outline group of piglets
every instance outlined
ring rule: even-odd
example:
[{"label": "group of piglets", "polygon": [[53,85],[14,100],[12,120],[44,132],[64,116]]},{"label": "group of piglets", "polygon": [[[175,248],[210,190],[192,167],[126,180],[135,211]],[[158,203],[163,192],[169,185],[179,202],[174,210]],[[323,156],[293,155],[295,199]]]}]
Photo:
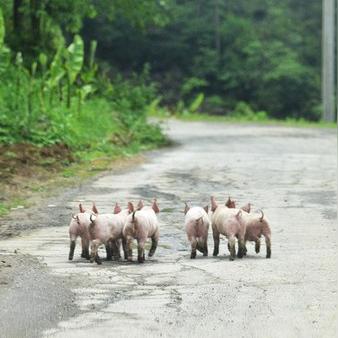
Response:
[{"label": "group of piglets", "polygon": [[[138,262],[143,263],[145,259],[144,247],[147,239],[151,237],[151,247],[148,254],[149,257],[153,256],[156,250],[159,238],[159,229],[157,215],[160,211],[155,198],[151,206],[145,206],[141,200],[135,208],[132,202],[128,202],[127,208],[123,209],[116,203],[112,213],[100,214],[94,204],[90,211],[85,210],[80,203],[79,208],[79,213],[73,216],[69,227],[70,245],[69,260],[73,259],[77,238],[80,237],[82,242],[82,257],[101,265],[101,260],[98,254],[98,249],[100,245],[104,244],[106,248],[107,260],[117,260],[121,258],[120,250],[122,245],[125,260],[132,261],[132,248],[133,240],[137,239]],[[211,222],[214,242],[214,250],[213,255],[217,256],[219,252],[219,243],[221,234],[227,238],[230,255],[230,260],[234,260],[236,255],[236,240],[238,243],[237,257],[241,258],[247,254],[246,244],[249,240],[255,242],[255,250],[258,254],[260,250],[260,237],[264,235],[266,246],[266,258],[271,258],[271,232],[269,224],[261,209],[260,214],[252,213],[250,203],[238,209],[234,200],[229,197],[225,205],[218,205],[215,198],[211,196],[211,207],[189,207],[187,203],[184,210],[185,216],[185,227],[188,239],[191,244],[191,258],[195,258],[197,250],[202,252],[204,256],[208,256],[208,231]]]},{"label": "group of piglets", "polygon": [[[71,222],[69,227],[70,245],[69,260],[73,259],[77,238],[81,237],[82,251],[81,257],[88,259],[101,265],[101,260],[98,254],[98,248],[102,243],[106,246],[107,260],[117,259],[121,259],[120,249],[122,244],[123,251],[125,259],[132,261],[132,244],[134,239],[137,239],[138,257],[138,262],[143,263],[145,259],[144,246],[147,239],[151,238],[152,244],[148,255],[151,257],[155,252],[159,237],[159,230],[157,216],[159,208],[155,198],[151,206],[144,206],[143,201],[139,202],[136,208],[130,201],[124,210],[116,202],[113,213],[100,214],[94,203],[91,210],[87,211],[79,204],[79,213],[72,216]],[[89,245],[91,250],[89,251]]]},{"label": "group of piglets", "polygon": [[262,210],[259,210],[260,214],[255,213],[251,213],[251,205],[250,203],[240,208],[236,208],[236,202],[229,197],[225,205],[218,205],[215,198],[211,196],[211,211],[207,206],[203,208],[201,207],[189,207],[186,203],[184,212],[185,214],[185,227],[188,239],[191,244],[191,258],[196,258],[196,250],[202,252],[204,256],[208,256],[208,248],[207,243],[209,226],[211,222],[214,242],[214,249],[213,256],[217,256],[219,252],[219,243],[221,234],[227,238],[228,242],[228,249],[230,253],[230,260],[234,260],[236,255],[236,239],[238,243],[237,257],[241,258],[247,254],[246,242],[250,241],[255,242],[255,250],[258,254],[260,250],[260,239],[263,234],[266,245],[266,258],[271,258],[271,230],[268,222]]}]

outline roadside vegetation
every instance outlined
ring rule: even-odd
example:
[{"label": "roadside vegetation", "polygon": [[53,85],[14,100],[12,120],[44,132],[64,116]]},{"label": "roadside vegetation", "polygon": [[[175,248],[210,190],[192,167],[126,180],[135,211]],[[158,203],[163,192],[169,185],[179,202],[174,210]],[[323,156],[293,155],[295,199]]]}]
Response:
[{"label": "roadside vegetation", "polygon": [[244,123],[248,122],[305,126],[333,126],[320,122],[320,37],[321,3],[315,0],[290,0],[279,3],[270,0],[236,1],[183,0],[136,0],[121,1],[99,0],[0,0],[0,215],[6,213],[11,207],[28,204],[30,193],[45,191],[49,181],[66,184],[110,167],[112,161],[169,143],[159,126],[148,122],[148,117],[175,117],[187,120],[212,120]]}]

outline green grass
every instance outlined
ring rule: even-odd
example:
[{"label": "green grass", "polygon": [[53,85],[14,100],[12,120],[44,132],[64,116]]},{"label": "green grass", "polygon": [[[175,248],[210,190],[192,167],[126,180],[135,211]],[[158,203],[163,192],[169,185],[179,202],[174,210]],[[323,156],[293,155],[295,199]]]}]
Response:
[{"label": "green grass", "polygon": [[16,198],[9,200],[11,201],[1,202],[0,205],[0,217],[3,216],[4,216],[9,213],[9,211],[13,208],[17,208],[18,206],[23,207],[28,207],[29,205],[29,203],[25,199],[18,197]]},{"label": "green grass", "polygon": [[164,113],[156,117],[162,118],[166,118],[171,117],[176,118],[180,120],[187,121],[200,121],[219,122],[233,124],[255,124],[260,125],[283,126],[291,127],[310,128],[337,128],[337,124],[333,122],[320,121],[318,122],[313,122],[302,119],[295,119],[289,118],[285,120],[269,119],[271,118],[261,119],[248,119],[244,117],[216,116],[198,113],[191,114],[177,115],[170,116]]}]

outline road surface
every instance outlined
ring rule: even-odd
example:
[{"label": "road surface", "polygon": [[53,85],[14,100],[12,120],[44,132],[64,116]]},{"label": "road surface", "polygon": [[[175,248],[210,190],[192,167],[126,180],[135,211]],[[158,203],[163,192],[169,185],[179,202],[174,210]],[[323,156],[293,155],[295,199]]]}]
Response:
[{"label": "road surface", "polygon": [[[30,337],[197,337],[335,337],[337,330],[337,211],[336,188],[337,150],[335,130],[319,129],[303,129],[269,126],[232,125],[217,123],[169,121],[164,127],[176,146],[148,153],[144,163],[130,168],[107,174],[49,200],[33,211],[18,210],[6,223],[7,228],[21,234],[0,242],[0,252],[5,259],[0,271],[8,271],[7,280],[0,287],[0,330],[5,337],[25,336]],[[124,204],[129,200],[137,202],[140,198],[149,203],[156,196],[160,206],[160,243],[155,256],[144,264],[121,262],[105,262],[100,266],[88,263],[79,257],[81,245],[77,245],[74,262],[67,261],[69,243],[67,229],[71,213],[80,201],[87,207],[95,200],[100,212],[111,212],[114,201]],[[183,224],[183,201],[202,206],[208,203],[212,193],[222,204],[230,194],[240,204],[253,203],[253,209],[262,208],[270,220],[272,228],[272,259],[265,259],[265,246],[259,255],[255,254],[253,245],[248,245],[248,257],[230,263],[225,240],[221,240],[220,255],[216,258],[199,256],[191,261]],[[208,253],[212,252],[213,242],[210,228]],[[32,230],[20,232],[28,227]]]}]

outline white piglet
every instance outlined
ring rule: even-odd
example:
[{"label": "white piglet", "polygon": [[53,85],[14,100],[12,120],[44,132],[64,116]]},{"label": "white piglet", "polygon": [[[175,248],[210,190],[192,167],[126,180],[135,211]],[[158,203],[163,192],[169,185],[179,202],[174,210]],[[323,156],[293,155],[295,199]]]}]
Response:
[{"label": "white piglet", "polygon": [[210,222],[208,214],[208,206],[204,207],[189,207],[186,203],[184,212],[185,214],[185,228],[188,239],[191,244],[191,257],[193,260],[196,256],[196,250],[197,250],[203,253],[203,257],[208,255],[208,248],[207,244],[209,225],[210,227]]},{"label": "white piglet", "polygon": [[101,264],[101,261],[98,255],[98,249],[101,244],[111,247],[115,259],[120,259],[120,243],[122,240],[124,255],[127,259],[126,243],[122,233],[124,225],[129,214],[134,211],[134,206],[130,201],[127,208],[123,210],[116,203],[114,210],[114,214],[100,214],[93,218],[92,217],[92,222],[89,227],[89,231],[91,240],[91,262],[95,261],[97,264]]},{"label": "white piglet", "polygon": [[147,239],[151,237],[152,244],[148,254],[149,257],[153,256],[157,247],[158,242],[159,238],[159,229],[157,215],[160,211],[155,198],[151,207],[147,206],[139,205],[139,209],[135,211],[127,217],[126,223],[123,229],[123,235],[127,242],[128,260],[132,262],[132,243],[135,238],[137,240],[138,250],[138,262],[143,263],[145,259],[144,246]]}]

